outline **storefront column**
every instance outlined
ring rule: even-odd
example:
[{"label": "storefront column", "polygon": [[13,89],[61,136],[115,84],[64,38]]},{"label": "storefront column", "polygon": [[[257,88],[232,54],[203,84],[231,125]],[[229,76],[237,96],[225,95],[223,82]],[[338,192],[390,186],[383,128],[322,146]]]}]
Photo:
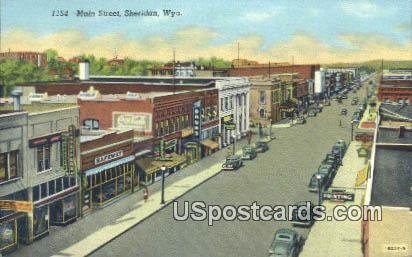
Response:
[{"label": "storefront column", "polygon": [[[34,217],[33,211],[34,213],[34,206],[32,211],[27,213],[27,243],[29,244],[33,242],[34,240],[34,233],[33,229],[34,223],[33,221]],[[29,187],[27,191],[28,196],[28,200],[29,202],[33,202],[33,191],[32,187]]]}]

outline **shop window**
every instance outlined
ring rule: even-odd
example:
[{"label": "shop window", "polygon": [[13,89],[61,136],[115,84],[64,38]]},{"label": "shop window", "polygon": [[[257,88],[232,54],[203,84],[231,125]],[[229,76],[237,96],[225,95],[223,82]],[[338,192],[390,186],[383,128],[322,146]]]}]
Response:
[{"label": "shop window", "polygon": [[57,193],[63,190],[62,183],[62,178],[59,178],[55,180],[56,182],[56,193]]},{"label": "shop window", "polygon": [[259,103],[261,104],[265,104],[266,102],[266,92],[264,91],[259,91]]},{"label": "shop window", "polygon": [[3,182],[17,177],[18,171],[17,173],[18,165],[18,151],[12,151],[8,153],[1,153],[0,156],[0,182]]},{"label": "shop window", "polygon": [[47,182],[40,185],[41,193],[41,199],[44,198],[46,198],[48,196],[48,192],[47,183]]},{"label": "shop window", "polygon": [[45,145],[37,147],[37,156],[38,172],[40,172],[45,171],[50,169],[50,155],[51,145]]},{"label": "shop window", "polygon": [[224,98],[221,98],[220,100],[221,104],[221,108],[220,106],[221,111],[224,111]]},{"label": "shop window", "polygon": [[16,220],[10,220],[12,221],[5,222],[0,224],[0,250],[7,248],[16,244]]},{"label": "shop window", "polygon": [[72,187],[76,185],[76,178],[74,177],[69,177],[70,181],[70,187]]},{"label": "shop window", "polygon": [[225,97],[225,110],[228,110],[229,106],[228,108],[228,97]]},{"label": "shop window", "polygon": [[55,180],[51,180],[53,181],[49,181],[48,183],[48,187],[49,193],[47,194],[52,195],[56,193],[55,188]]},{"label": "shop window", "polygon": [[34,202],[39,200],[40,198],[40,186],[38,185],[36,186],[34,186],[33,189],[33,200]]},{"label": "shop window", "polygon": [[233,100],[233,96],[230,96],[229,101],[229,109],[232,110],[234,105]]},{"label": "shop window", "polygon": [[98,130],[99,128],[99,121],[95,119],[85,119],[84,122],[84,126],[88,128],[89,129],[94,130]]},{"label": "shop window", "polygon": [[63,186],[64,190],[70,187],[70,184],[69,177],[65,176],[64,178],[63,176]]},{"label": "shop window", "polygon": [[49,227],[48,222],[48,205],[44,205],[46,206],[39,207],[34,209],[33,216],[33,232],[35,236],[36,237],[41,235],[48,231]]}]

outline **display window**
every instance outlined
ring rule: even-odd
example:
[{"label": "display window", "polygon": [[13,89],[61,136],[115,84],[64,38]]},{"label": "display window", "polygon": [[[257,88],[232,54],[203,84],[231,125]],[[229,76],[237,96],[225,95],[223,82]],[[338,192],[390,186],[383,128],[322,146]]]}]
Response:
[{"label": "display window", "polygon": [[34,209],[33,216],[33,231],[34,237],[37,237],[42,235],[48,232],[49,230],[49,209],[48,204],[44,206],[38,207]]},{"label": "display window", "polygon": [[16,244],[17,243],[16,224],[16,220],[14,219],[9,221],[1,223],[0,226],[0,250],[2,250],[10,247]]}]

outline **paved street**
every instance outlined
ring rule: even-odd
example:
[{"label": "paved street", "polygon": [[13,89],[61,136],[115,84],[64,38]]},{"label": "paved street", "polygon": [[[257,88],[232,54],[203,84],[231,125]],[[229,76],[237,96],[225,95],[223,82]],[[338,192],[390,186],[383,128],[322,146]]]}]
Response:
[{"label": "paved street", "polygon": [[[285,205],[304,200],[316,200],[318,195],[307,192],[307,186],[310,176],[317,168],[321,160],[337,139],[344,139],[348,141],[350,137],[350,125],[349,120],[356,106],[350,106],[351,92],[349,98],[341,104],[334,102],[316,117],[308,119],[307,125],[299,125],[286,129],[277,129],[273,131],[278,138],[270,143],[270,151],[259,155],[256,160],[247,162],[238,172],[223,172],[190,192],[179,199],[179,203],[183,204],[183,201],[203,201],[207,204],[232,205],[252,204],[255,200],[260,204]],[[275,230],[282,227],[290,227],[289,223],[285,222],[265,221],[236,221],[230,222],[220,221],[209,227],[206,222],[183,221],[179,222],[173,219],[173,207],[170,205],[97,251],[91,256],[222,256],[265,256]],[[349,112],[347,116],[342,118],[342,127],[339,127],[340,112],[341,108],[347,108]],[[302,233],[307,236],[307,229],[298,229]],[[359,94],[365,92],[360,89]]]}]

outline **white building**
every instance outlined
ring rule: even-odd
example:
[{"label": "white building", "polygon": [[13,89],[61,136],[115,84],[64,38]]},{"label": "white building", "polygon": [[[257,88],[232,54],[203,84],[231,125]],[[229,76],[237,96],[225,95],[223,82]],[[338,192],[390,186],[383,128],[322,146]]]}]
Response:
[{"label": "white building", "polygon": [[317,94],[323,93],[325,89],[325,73],[323,69],[322,68],[318,71],[315,71],[314,88],[314,93]]},{"label": "white building", "polygon": [[[250,94],[250,83],[248,78],[240,78],[230,77],[216,80],[216,87],[219,91],[219,132],[221,135],[221,142],[219,142],[221,147],[229,145],[235,138],[238,139],[248,131],[249,127],[249,116]],[[234,124],[234,130],[228,129],[230,124]]]}]

